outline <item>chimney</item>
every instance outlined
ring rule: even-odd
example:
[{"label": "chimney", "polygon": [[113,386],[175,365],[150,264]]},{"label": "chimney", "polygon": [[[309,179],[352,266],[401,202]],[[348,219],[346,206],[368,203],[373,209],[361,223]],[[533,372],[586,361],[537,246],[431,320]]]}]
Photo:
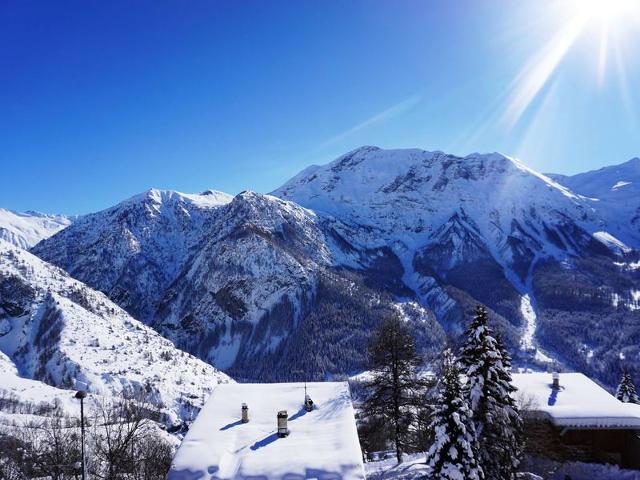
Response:
[{"label": "chimney", "polygon": [[313,410],[314,406],[314,404],[312,400],[308,394],[305,394],[304,407],[304,408],[306,412],[310,412]]},{"label": "chimney", "polygon": [[246,403],[242,403],[241,410],[241,419],[242,423],[247,423],[249,422],[248,407]]},{"label": "chimney", "polygon": [[278,437],[282,438],[288,436],[290,432],[287,427],[288,421],[288,415],[286,410],[277,412],[277,433]]},{"label": "chimney", "polygon": [[552,375],[552,388],[557,389],[561,388],[560,387],[560,376],[559,372],[553,372]]}]

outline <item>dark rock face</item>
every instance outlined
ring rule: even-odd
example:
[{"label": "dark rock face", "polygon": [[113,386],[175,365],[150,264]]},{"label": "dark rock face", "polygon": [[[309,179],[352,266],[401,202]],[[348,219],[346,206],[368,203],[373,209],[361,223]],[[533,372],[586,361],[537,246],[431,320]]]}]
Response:
[{"label": "dark rock face", "polygon": [[10,275],[5,275],[0,272],[0,319],[6,318],[23,316],[29,312],[30,305],[35,297],[35,292],[33,288],[21,281],[18,277]]}]

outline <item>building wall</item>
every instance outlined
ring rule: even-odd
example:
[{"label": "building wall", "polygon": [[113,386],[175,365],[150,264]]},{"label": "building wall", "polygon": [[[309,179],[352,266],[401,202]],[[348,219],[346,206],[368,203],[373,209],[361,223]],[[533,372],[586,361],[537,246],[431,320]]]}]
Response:
[{"label": "building wall", "polygon": [[525,420],[525,432],[527,440],[526,453],[538,457],[544,457],[561,462],[574,461],[615,464],[625,468],[640,468],[640,438],[636,432],[629,430],[568,430],[562,436],[562,429],[555,427],[549,420],[537,418],[530,418]]},{"label": "building wall", "polygon": [[628,468],[640,469],[640,431],[629,431],[627,436],[627,440],[623,454],[623,461],[624,465]]}]

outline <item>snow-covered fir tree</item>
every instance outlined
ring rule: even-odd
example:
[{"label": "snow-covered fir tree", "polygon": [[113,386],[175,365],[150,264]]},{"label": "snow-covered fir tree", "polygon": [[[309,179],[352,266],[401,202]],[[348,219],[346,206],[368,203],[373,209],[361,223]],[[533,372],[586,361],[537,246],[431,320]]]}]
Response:
[{"label": "snow-covered fir tree", "polygon": [[485,478],[483,471],[478,462],[478,444],[469,406],[461,385],[460,376],[460,370],[457,361],[449,349],[443,353],[443,375],[439,385],[431,426],[434,432],[434,442],[428,451],[426,460],[431,469],[430,478],[434,480],[481,480]]},{"label": "snow-covered fir tree", "polygon": [[616,396],[617,399],[623,402],[628,403],[640,404],[640,401],[637,394],[635,386],[631,378],[631,376],[626,370],[623,375],[620,383],[617,389]]},{"label": "snow-covered fir tree", "polygon": [[496,339],[487,324],[488,316],[486,309],[482,306],[477,306],[474,319],[467,331],[467,337],[461,349],[460,360],[463,373],[468,378],[464,388],[472,412],[475,429],[480,448],[479,461],[487,477],[496,480],[514,480],[523,452],[523,422],[517,409],[513,394],[516,390],[512,383],[510,370],[511,360],[502,342]]},{"label": "snow-covered fir tree", "polygon": [[504,388],[509,394],[499,399],[502,410],[502,416],[497,429],[492,429],[495,441],[503,448],[494,449],[494,453],[498,456],[498,464],[501,478],[508,479],[516,479],[516,472],[524,453],[525,440],[524,429],[524,422],[517,407],[515,396],[516,388],[512,383],[511,370],[511,357],[506,348],[499,333],[496,337],[496,342],[502,363],[502,368],[497,369],[500,382]]}]

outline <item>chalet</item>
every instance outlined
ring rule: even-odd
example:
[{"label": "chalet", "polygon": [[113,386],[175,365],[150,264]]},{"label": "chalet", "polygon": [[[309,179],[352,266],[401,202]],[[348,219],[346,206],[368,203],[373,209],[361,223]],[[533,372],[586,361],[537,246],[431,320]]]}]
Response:
[{"label": "chalet", "polygon": [[523,373],[513,375],[513,381],[518,390],[519,399],[526,407],[525,421],[528,453],[561,461],[580,461],[615,464],[625,468],[640,468],[640,405],[622,403],[586,376],[578,373]]},{"label": "chalet", "polygon": [[364,480],[364,470],[348,382],[318,382],[313,383],[251,384],[218,384],[178,449],[168,475],[168,480],[225,479],[267,479],[300,480],[306,479],[333,480]]}]

